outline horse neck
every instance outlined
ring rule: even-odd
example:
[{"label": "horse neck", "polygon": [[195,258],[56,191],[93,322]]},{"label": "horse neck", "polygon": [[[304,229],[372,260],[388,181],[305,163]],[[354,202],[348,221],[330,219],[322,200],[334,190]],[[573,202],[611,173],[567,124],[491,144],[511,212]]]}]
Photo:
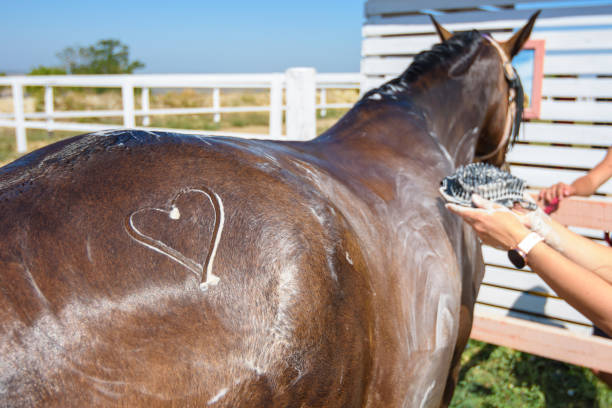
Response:
[{"label": "horse neck", "polygon": [[429,78],[425,77],[413,84],[412,97],[415,105],[421,108],[426,119],[428,132],[456,167],[467,164],[473,161],[477,142],[482,133],[492,93],[482,88],[483,84],[475,81],[468,75],[461,78],[451,80],[446,76],[438,76],[434,80],[430,74]]},{"label": "horse neck", "polygon": [[481,126],[484,121],[487,109],[478,103],[476,91],[481,95],[488,94],[472,87],[474,81],[467,78],[450,80],[445,76],[441,78],[434,74],[423,77],[412,83],[393,82],[370,92],[334,126],[314,141],[328,144],[327,148],[358,156],[361,150],[369,158],[370,152],[384,146],[400,154],[411,151],[415,138],[427,137],[432,139],[440,148],[455,167],[472,161]]}]

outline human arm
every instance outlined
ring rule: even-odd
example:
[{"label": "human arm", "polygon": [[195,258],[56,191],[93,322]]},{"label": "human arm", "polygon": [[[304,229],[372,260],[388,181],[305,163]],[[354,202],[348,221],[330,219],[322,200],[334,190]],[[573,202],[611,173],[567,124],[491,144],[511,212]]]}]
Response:
[{"label": "human arm", "polygon": [[539,192],[539,199],[544,201],[545,204],[551,204],[564,198],[571,196],[590,196],[604,183],[612,176],[612,147],[610,147],[607,152],[603,160],[599,163],[585,175],[577,179],[569,185],[561,182],[554,185]]},{"label": "human arm", "polygon": [[[546,281],[558,295],[564,298],[569,303],[588,317],[598,326],[608,333],[612,335],[612,285],[597,274],[566,257],[542,241],[537,244],[527,256],[527,264]],[[520,220],[520,215],[488,201],[475,197],[474,202],[481,208],[476,209],[447,204],[447,208],[460,216],[473,227],[483,242],[500,249],[507,250],[513,248],[531,232]],[[601,247],[608,252],[597,252],[597,256],[604,256],[598,261],[609,266],[612,262],[612,249]],[[583,243],[583,250],[593,250],[597,244],[588,241],[588,245]],[[562,242],[566,245],[575,243],[574,241]]]},{"label": "human arm", "polygon": [[536,232],[544,238],[549,245],[569,259],[577,264],[594,273],[612,285],[612,248],[598,244],[593,241],[573,232],[542,212],[541,209],[519,217],[525,226]]}]

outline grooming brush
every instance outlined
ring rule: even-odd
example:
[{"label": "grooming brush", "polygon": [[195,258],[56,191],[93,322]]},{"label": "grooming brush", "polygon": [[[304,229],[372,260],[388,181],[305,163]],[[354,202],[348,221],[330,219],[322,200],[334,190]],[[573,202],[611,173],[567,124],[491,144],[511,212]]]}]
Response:
[{"label": "grooming brush", "polygon": [[486,199],[510,208],[512,208],[517,201],[522,207],[531,210],[535,210],[538,206],[533,202],[527,201],[523,196],[525,188],[525,182],[521,179],[514,176],[490,164],[479,162],[460,167],[455,173],[443,179],[441,183],[440,192],[443,197],[449,202],[464,206],[473,207],[471,196],[477,194]]}]

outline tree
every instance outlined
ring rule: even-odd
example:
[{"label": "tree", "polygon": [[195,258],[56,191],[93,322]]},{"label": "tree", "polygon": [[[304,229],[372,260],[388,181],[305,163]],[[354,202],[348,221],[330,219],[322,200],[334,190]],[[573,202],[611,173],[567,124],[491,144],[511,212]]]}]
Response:
[{"label": "tree", "polygon": [[85,47],[79,47],[76,49],[72,47],[68,47],[57,54],[65,69],[68,73],[75,74],[116,74],[131,73],[135,70],[144,67],[144,64],[139,60],[130,61],[129,56],[129,50],[128,46],[115,39],[105,39],[97,42],[96,44]]}]

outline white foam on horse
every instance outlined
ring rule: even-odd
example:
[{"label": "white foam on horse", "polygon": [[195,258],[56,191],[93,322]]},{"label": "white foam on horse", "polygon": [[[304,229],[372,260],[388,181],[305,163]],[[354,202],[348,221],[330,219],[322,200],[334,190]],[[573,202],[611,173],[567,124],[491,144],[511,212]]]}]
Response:
[{"label": "white foam on horse", "polygon": [[216,395],[209,400],[208,399],[207,405],[211,405],[217,402],[228,392],[228,388],[222,388]]}]

